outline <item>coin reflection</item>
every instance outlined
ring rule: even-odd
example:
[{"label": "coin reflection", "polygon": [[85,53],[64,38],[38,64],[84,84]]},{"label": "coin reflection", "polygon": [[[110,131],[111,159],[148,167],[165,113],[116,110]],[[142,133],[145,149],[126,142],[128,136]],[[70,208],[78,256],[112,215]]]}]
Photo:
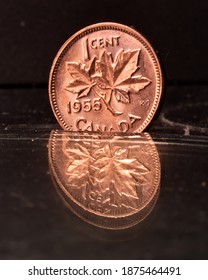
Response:
[{"label": "coin reflection", "polygon": [[135,225],[141,222],[150,214],[154,207],[158,198],[160,179],[160,163],[158,153],[155,145],[150,135],[147,133],[125,136],[106,134],[69,132],[56,130],[51,132],[49,143],[49,162],[52,176],[58,189],[58,193],[70,209],[78,216],[86,222],[102,228],[111,229],[124,229]]}]

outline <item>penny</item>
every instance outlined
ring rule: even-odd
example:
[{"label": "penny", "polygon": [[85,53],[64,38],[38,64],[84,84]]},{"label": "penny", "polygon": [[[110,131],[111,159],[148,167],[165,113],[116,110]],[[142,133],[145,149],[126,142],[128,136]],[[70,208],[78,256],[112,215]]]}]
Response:
[{"label": "penny", "polygon": [[127,26],[115,23],[99,23],[87,27],[81,30],[68,39],[61,48],[57,54],[52,65],[49,81],[49,93],[51,105],[54,113],[59,123],[64,130],[77,131],[98,131],[121,132],[141,132],[145,129],[152,119],[158,107],[160,101],[162,90],[162,75],[160,65],[157,57],[149,42],[139,33],[135,30]]},{"label": "penny", "polygon": [[61,195],[75,214],[92,224],[108,228],[124,228],[135,225],[143,220],[153,209],[158,196],[160,180],[160,161],[157,149],[150,135],[146,133],[138,134],[133,137],[131,135],[123,136],[112,134],[99,133],[89,134],[80,134],[79,132],[53,131],[50,136],[49,145],[49,162],[51,173]]}]

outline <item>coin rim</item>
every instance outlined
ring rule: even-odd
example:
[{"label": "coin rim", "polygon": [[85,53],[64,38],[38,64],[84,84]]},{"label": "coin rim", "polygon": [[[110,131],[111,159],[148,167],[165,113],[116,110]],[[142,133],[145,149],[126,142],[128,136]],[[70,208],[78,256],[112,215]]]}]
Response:
[{"label": "coin rim", "polygon": [[161,67],[157,56],[154,50],[151,45],[146,38],[134,29],[128,26],[119,23],[109,22],[103,22],[101,23],[97,23],[86,27],[80,30],[73,35],[62,45],[54,59],[52,65],[49,76],[49,83],[48,87],[49,97],[50,103],[54,114],[58,122],[64,130],[71,130],[70,125],[67,124],[62,116],[57,104],[56,99],[55,85],[57,70],[59,66],[61,60],[64,55],[73,44],[74,43],[83,37],[87,34],[99,31],[100,30],[117,30],[125,33],[135,38],[142,44],[149,54],[153,63],[156,75],[156,93],[152,107],[150,112],[147,116],[143,122],[133,133],[139,133],[143,131],[149,124],[156,112],[158,108],[162,93],[163,87],[163,79]]}]

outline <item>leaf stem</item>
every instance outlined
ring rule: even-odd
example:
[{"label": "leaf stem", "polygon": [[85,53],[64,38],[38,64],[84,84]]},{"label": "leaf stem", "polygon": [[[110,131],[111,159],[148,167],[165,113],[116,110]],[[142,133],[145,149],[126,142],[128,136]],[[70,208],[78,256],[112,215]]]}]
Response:
[{"label": "leaf stem", "polygon": [[109,111],[115,116],[117,116],[123,114],[122,112],[119,112],[114,109],[111,105],[112,104],[110,104],[113,91],[113,89],[111,89],[110,96],[110,97],[107,101],[106,95],[101,94],[97,92],[97,88],[96,90],[95,87],[93,88],[95,93],[102,99],[106,106]]},{"label": "leaf stem", "polygon": [[110,104],[110,100],[108,101],[106,101],[103,97],[102,99],[104,102],[108,110],[115,116],[121,115],[122,113],[123,112],[119,112],[114,109]]}]

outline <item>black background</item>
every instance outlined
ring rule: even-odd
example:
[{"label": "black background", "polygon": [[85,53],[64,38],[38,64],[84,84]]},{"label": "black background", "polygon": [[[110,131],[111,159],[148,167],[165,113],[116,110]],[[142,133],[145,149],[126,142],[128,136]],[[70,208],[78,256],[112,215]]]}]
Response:
[{"label": "black background", "polygon": [[75,32],[87,25],[105,21],[109,21],[121,23],[132,26],[144,35],[152,44],[160,57],[166,77],[166,81],[173,83],[203,83],[208,81],[207,69],[208,61],[207,51],[208,49],[207,29],[208,25],[208,1],[202,1],[188,0],[183,1],[149,0],[145,1],[135,0],[122,1],[114,0],[91,1],[73,0],[48,1],[34,0],[28,1],[24,0],[20,1],[14,1],[8,0],[0,2],[0,35],[1,41],[0,48],[1,60],[0,75],[0,85],[46,85],[52,61],[61,45]]}]

